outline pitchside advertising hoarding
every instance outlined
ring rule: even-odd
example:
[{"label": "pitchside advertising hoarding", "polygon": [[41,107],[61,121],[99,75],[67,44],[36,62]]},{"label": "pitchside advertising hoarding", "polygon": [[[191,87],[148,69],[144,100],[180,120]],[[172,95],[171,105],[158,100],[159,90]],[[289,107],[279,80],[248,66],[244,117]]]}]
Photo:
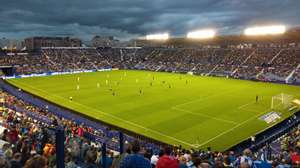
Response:
[{"label": "pitchside advertising hoarding", "polygon": [[37,77],[48,76],[57,75],[74,74],[83,73],[96,72],[107,71],[118,70],[118,68],[103,68],[105,69],[91,70],[82,70],[66,72],[51,72],[35,74],[25,75],[6,76],[1,76],[2,79],[7,79],[22,78]]}]

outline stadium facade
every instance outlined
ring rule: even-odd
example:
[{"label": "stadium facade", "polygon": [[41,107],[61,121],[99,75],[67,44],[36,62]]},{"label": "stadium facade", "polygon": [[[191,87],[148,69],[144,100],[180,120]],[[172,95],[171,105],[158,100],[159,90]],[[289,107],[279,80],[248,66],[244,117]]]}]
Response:
[{"label": "stadium facade", "polygon": [[37,50],[41,49],[41,47],[81,47],[82,43],[82,42],[80,39],[67,37],[32,37],[24,39],[24,44],[23,44],[26,49],[30,51]]}]

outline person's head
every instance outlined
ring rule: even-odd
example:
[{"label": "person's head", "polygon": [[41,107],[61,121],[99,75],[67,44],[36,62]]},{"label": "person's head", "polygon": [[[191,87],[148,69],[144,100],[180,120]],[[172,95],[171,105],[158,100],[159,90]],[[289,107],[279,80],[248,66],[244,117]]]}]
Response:
[{"label": "person's head", "polygon": [[125,151],[126,151],[127,154],[131,154],[131,150],[130,147],[127,147]]},{"label": "person's head", "polygon": [[207,163],[202,163],[197,167],[200,168],[211,168],[211,166]]},{"label": "person's head", "polygon": [[241,162],[240,168],[250,168],[250,166],[247,162],[243,162],[242,164]]},{"label": "person's head", "polygon": [[45,157],[38,155],[35,156],[30,159],[26,161],[24,168],[47,168],[47,159]]},{"label": "person's head", "polygon": [[216,160],[215,162],[215,166],[213,167],[218,168],[223,168],[224,166],[221,160]]},{"label": "person's head", "polygon": [[9,164],[8,164],[7,160],[2,157],[0,157],[0,167],[3,168],[9,168]]},{"label": "person's head", "polygon": [[187,160],[184,156],[180,156],[179,161],[180,163],[185,165],[187,161]]},{"label": "person's head", "polygon": [[3,135],[7,135],[8,134],[8,130],[6,128],[5,130],[4,128]]},{"label": "person's head", "polygon": [[5,143],[2,147],[2,149],[4,152],[12,146],[8,143]]},{"label": "person's head", "polygon": [[11,148],[9,148],[4,152],[4,156],[8,159],[11,159],[13,156],[13,152]]},{"label": "person's head", "polygon": [[160,150],[158,156],[161,157],[163,156],[164,152],[163,150]]},{"label": "person's head", "polygon": [[140,143],[136,140],[134,141],[133,141],[131,145],[131,149],[133,153],[138,153],[140,150]]},{"label": "person's head", "polygon": [[250,157],[252,154],[251,150],[250,149],[246,149],[243,151],[243,155],[246,156]]},{"label": "person's head", "polygon": [[171,155],[172,151],[171,147],[170,146],[166,146],[164,149],[164,154],[167,155]]},{"label": "person's head", "polygon": [[70,162],[71,160],[71,154],[69,153],[72,153],[68,150],[65,150],[65,158],[64,159],[66,163]]},{"label": "person's head", "polygon": [[202,161],[201,158],[197,157],[195,158],[193,158],[193,162],[195,167],[199,167]]},{"label": "person's head", "polygon": [[16,126],[14,125],[11,126],[11,131],[16,131]]},{"label": "person's head", "polygon": [[21,153],[15,153],[13,156],[13,160],[18,161],[16,162],[20,162],[22,158],[21,155],[22,157]]},{"label": "person's head", "polygon": [[88,150],[86,153],[85,159],[87,163],[95,163],[96,159],[97,159],[97,155],[96,152],[92,151],[93,150]]},{"label": "person's head", "polygon": [[224,164],[228,165],[232,164],[229,162],[231,162],[229,157],[226,155],[224,157]]}]

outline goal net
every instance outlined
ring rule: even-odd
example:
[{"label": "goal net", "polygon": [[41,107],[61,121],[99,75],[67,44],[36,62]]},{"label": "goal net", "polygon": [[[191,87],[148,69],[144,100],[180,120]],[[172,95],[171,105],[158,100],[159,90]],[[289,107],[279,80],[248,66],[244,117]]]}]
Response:
[{"label": "goal net", "polygon": [[292,102],[294,98],[293,96],[288,94],[282,93],[277,95],[276,95],[272,97],[271,104],[271,109],[276,110],[285,110],[291,108],[293,106]]}]

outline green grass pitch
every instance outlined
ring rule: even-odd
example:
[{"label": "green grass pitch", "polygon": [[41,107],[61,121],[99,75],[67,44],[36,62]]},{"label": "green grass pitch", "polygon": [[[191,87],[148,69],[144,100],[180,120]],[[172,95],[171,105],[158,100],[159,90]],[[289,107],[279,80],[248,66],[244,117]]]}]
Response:
[{"label": "green grass pitch", "polygon": [[[300,98],[300,87],[294,86],[249,81],[212,77],[204,77],[171,73],[166,73],[142,71],[131,71],[119,70],[117,71],[74,74],[70,75],[62,75],[43,77],[37,77],[7,80],[11,83],[22,89],[43,97],[48,100],[59,104],[85,114],[91,117],[98,119],[151,138],[171,144],[181,145],[187,148],[205,148],[209,146],[216,150],[224,150],[275,124],[276,123],[268,124],[258,118],[267,113],[271,112],[271,97],[278,94],[283,93],[292,95],[296,98]],[[293,112],[277,109],[281,114],[281,120],[293,114]],[[255,98],[259,94],[259,100],[256,104]],[[69,101],[71,96],[74,101]]]}]

